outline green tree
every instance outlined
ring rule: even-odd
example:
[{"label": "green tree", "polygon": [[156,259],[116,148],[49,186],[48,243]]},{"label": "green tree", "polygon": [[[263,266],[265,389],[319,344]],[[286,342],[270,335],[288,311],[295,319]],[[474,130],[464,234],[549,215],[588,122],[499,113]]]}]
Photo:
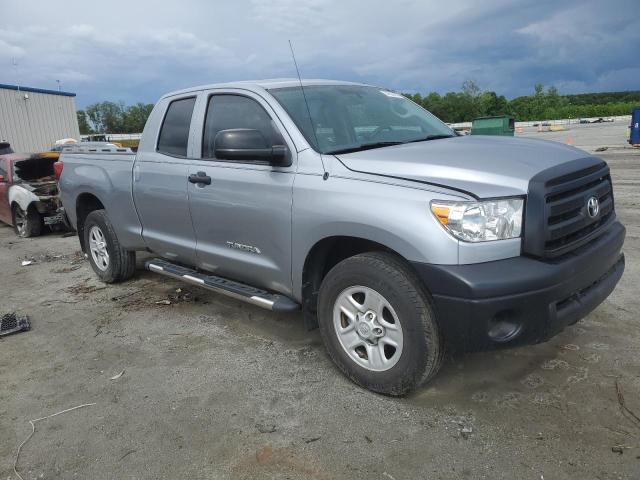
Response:
[{"label": "green tree", "polygon": [[141,133],[143,130],[146,122],[153,108],[153,104],[148,104],[138,103],[128,107],[124,111],[122,117],[122,125],[123,129],[121,133]]},{"label": "green tree", "polygon": [[504,115],[509,113],[509,104],[506,98],[502,95],[498,96],[494,91],[486,91],[481,94],[479,98],[480,110],[482,116],[491,116]]},{"label": "green tree", "polygon": [[479,86],[477,85],[475,81],[471,80],[465,80],[462,85],[462,92],[467,95],[471,97],[476,97],[480,94],[481,90]]},{"label": "green tree", "polygon": [[126,107],[123,102],[114,103],[116,102],[105,101],[89,105],[84,112],[89,121],[89,127],[96,133],[141,133],[144,128],[145,123],[153,108],[153,104],[138,103],[134,105]]},{"label": "green tree", "polygon": [[123,121],[124,105],[122,102],[116,103],[107,101],[91,105],[86,108],[86,113],[96,133],[123,133]]},{"label": "green tree", "polygon": [[89,134],[94,133],[88,121],[86,112],[83,110],[79,110],[77,113],[77,117],[79,128],[80,134],[85,135]]}]

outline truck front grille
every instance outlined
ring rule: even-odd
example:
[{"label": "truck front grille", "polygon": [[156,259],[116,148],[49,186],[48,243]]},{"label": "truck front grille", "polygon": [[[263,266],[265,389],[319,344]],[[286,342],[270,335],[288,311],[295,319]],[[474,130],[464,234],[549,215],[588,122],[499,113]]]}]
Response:
[{"label": "truck front grille", "polygon": [[[571,172],[558,174],[552,170],[531,183],[530,188],[529,203],[525,220],[525,232],[524,252],[546,258],[556,258],[572,251],[599,236],[615,218],[613,194],[609,168],[604,162],[598,161],[597,163]],[[595,217],[590,216],[587,203],[593,196],[598,200],[599,211]],[[532,206],[530,202],[540,202],[543,208]]]}]

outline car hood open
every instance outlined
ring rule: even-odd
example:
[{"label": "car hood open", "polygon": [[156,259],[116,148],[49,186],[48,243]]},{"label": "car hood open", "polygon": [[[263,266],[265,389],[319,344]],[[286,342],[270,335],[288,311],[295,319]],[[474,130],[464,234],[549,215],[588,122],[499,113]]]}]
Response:
[{"label": "car hood open", "polygon": [[461,136],[400,145],[336,155],[339,160],[350,170],[365,173],[405,179],[442,186],[471,194],[479,198],[521,195],[527,194],[529,181],[537,173],[562,163],[590,156],[587,152],[567,145],[534,139],[484,136]]}]

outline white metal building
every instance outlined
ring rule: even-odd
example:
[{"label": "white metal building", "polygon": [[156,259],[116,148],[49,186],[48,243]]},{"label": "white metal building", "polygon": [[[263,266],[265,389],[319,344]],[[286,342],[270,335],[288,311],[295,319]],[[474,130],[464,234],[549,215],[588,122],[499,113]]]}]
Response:
[{"label": "white metal building", "polygon": [[0,141],[9,141],[14,152],[37,152],[49,150],[56,140],[67,138],[74,138],[79,140],[80,136],[76,113],[74,93],[65,92],[18,86],[0,84]]}]

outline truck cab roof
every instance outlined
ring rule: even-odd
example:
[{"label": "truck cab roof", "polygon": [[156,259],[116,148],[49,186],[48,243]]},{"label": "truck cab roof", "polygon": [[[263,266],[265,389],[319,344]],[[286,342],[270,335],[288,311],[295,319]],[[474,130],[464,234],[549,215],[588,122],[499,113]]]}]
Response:
[{"label": "truck cab roof", "polygon": [[211,89],[236,88],[251,90],[265,90],[277,88],[295,87],[300,85],[301,81],[303,86],[328,85],[352,85],[367,86],[367,84],[361,83],[335,80],[321,79],[304,79],[300,80],[297,78],[280,78],[278,79],[271,79],[255,80],[239,81],[202,85],[188,88],[167,93],[160,98],[166,98],[187,93]]}]

